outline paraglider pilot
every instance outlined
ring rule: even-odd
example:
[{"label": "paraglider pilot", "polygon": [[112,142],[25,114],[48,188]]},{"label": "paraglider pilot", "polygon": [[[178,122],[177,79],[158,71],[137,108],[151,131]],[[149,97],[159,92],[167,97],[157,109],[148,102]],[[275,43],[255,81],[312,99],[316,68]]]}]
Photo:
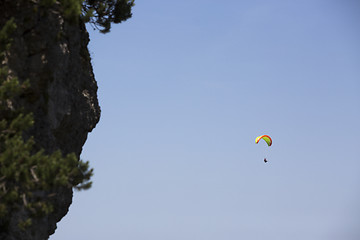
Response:
[{"label": "paraglider pilot", "polygon": [[[258,142],[262,139],[266,142],[269,147],[272,145],[272,140],[270,136],[266,135],[260,135],[262,136],[258,136],[255,140],[255,143],[258,144]],[[264,163],[267,163],[268,161],[265,157],[264,159]]]}]

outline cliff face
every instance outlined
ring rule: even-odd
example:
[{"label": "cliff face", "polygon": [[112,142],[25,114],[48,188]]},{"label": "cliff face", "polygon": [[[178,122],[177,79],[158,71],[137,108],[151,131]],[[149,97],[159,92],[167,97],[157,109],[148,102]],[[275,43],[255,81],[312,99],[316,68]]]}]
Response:
[{"label": "cliff face", "polygon": [[[7,64],[12,74],[21,81],[30,80],[31,87],[22,98],[21,103],[28,110],[34,113],[35,125],[28,134],[35,137],[36,145],[38,149],[42,148],[49,153],[59,149],[65,154],[74,152],[79,156],[88,134],[96,125],[100,117],[100,110],[97,98],[97,86],[94,76],[87,47],[89,41],[89,37],[84,25],[81,21],[77,23],[70,23],[63,17],[58,4],[53,5],[50,9],[39,6],[38,0],[26,1],[0,0],[0,8],[4,14],[0,18],[1,25],[13,16],[17,26],[12,45],[7,58]],[[24,214],[21,210],[12,216],[8,233],[0,233],[0,239],[12,240],[19,239],[25,240],[46,239],[55,231],[57,222],[66,214],[72,201],[72,189],[59,189],[54,204],[54,212],[48,217],[35,220],[29,230],[21,233],[16,229],[15,222],[19,215]]]}]

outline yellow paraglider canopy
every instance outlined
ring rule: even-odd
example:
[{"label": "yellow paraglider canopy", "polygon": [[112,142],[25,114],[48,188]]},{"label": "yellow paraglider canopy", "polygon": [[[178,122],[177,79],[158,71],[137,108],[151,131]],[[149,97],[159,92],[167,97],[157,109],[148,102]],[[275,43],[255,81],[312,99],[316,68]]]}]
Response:
[{"label": "yellow paraglider canopy", "polygon": [[262,136],[258,136],[255,140],[255,143],[258,144],[258,142],[262,139],[269,145],[267,146],[271,146],[272,144],[272,138],[271,140],[270,136],[266,135],[260,135]]}]

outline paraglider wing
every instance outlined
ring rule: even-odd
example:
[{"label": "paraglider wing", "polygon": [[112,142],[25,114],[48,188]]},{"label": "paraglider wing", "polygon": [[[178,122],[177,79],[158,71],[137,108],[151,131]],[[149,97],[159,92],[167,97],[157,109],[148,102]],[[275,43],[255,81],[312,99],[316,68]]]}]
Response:
[{"label": "paraglider wing", "polygon": [[271,140],[270,136],[266,135],[262,135],[258,137],[257,137],[255,141],[256,144],[258,144],[258,142],[262,139],[269,145],[267,146],[271,146],[272,144],[272,138]]}]

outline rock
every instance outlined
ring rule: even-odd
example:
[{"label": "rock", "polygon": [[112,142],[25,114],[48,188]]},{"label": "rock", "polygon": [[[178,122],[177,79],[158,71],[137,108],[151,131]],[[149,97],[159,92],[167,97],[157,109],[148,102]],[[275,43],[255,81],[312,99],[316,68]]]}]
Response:
[{"label": "rock", "polygon": [[[90,38],[83,22],[71,23],[62,16],[59,4],[55,4],[49,9],[39,6],[39,0],[24,0],[18,1],[2,0],[0,4],[3,13],[0,17],[1,27],[9,18],[14,17],[17,27],[12,45],[7,58],[7,64],[12,74],[21,81],[30,80],[31,86],[19,103],[34,114],[35,125],[26,136],[35,136],[36,149],[44,149],[48,154],[59,149],[65,154],[75,152],[79,156],[88,134],[96,125],[100,117],[100,109],[97,97],[97,85],[94,76],[87,47]],[[39,240],[46,239],[56,230],[56,224],[67,212],[72,200],[72,189],[59,189],[54,200],[54,212],[49,216],[35,220],[30,228],[26,231],[19,231],[15,222],[25,212],[20,209],[18,213],[11,216],[11,220],[7,232],[0,232],[0,240]]]}]

